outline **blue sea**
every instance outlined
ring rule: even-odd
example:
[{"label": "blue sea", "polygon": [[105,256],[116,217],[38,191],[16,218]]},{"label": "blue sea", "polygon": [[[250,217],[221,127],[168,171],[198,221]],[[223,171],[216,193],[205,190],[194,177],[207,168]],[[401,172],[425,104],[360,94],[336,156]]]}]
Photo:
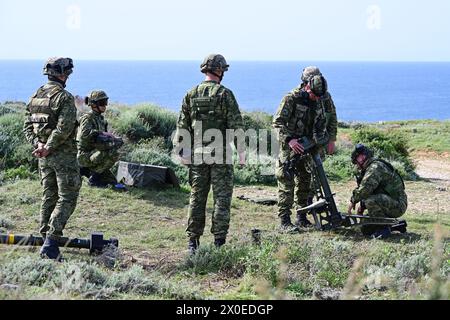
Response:
[{"label": "blue sea", "polygon": [[[336,104],[339,121],[360,121],[369,122],[395,120],[428,119],[450,120],[450,63],[322,62],[255,62],[229,61],[231,66],[222,83],[233,91],[242,110],[247,111],[262,111],[273,114],[276,110],[283,96],[299,84],[301,70],[307,65],[318,65],[328,81],[329,89]],[[75,61],[75,69],[69,80],[67,89],[75,95],[85,96],[93,89],[104,89],[110,97],[110,101],[127,104],[135,104],[143,102],[151,102],[178,112],[185,92],[203,80],[203,76],[199,71],[199,61]],[[30,95],[46,80],[42,73],[43,61],[0,61],[0,102],[9,101],[28,101]]]}]

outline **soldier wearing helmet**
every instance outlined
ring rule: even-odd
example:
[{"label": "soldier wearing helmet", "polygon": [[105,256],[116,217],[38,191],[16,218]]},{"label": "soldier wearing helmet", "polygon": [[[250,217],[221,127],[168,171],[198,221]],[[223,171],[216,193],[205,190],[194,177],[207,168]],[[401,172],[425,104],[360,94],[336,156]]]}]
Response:
[{"label": "soldier wearing helmet", "polygon": [[[326,119],[326,123],[327,131],[329,135],[329,142],[326,148],[327,154],[333,154],[335,150],[335,143],[337,139],[337,117],[336,108],[331,95],[328,91],[322,98],[320,102],[324,108]],[[303,70],[301,78],[302,82],[301,86],[303,87],[307,85],[309,80],[314,76],[318,75],[323,76],[319,68],[315,66],[308,66]]]},{"label": "soldier wearing helmet", "polygon": [[77,134],[78,152],[77,156],[81,169],[81,174],[89,178],[89,185],[95,187],[106,187],[110,184],[114,189],[126,189],[122,184],[117,183],[116,179],[110,169],[119,160],[119,149],[123,144],[122,139],[108,132],[108,124],[103,115],[107,107],[109,98],[105,92],[100,90],[93,90],[85,100],[85,104],[89,105],[92,109],[91,111],[80,118],[80,127]]},{"label": "soldier wearing helmet", "polygon": [[329,139],[326,127],[326,120],[324,110],[320,100],[327,92],[327,81],[320,75],[316,75],[311,77],[306,85],[298,87],[284,97],[274,117],[273,123],[273,127],[277,130],[280,147],[279,157],[276,167],[276,175],[278,182],[278,215],[281,220],[281,230],[288,232],[299,232],[298,227],[305,227],[311,224],[306,217],[306,213],[298,214],[296,226],[292,224],[290,216],[292,207],[294,203],[294,198],[298,208],[306,206],[310,189],[311,175],[307,168],[306,158],[297,163],[296,176],[291,175],[287,173],[283,169],[284,164],[292,158],[295,154],[303,154],[303,146],[299,143],[298,139],[302,137],[306,137],[320,146],[326,145]]},{"label": "soldier wearing helmet", "polygon": [[63,230],[69,218],[75,209],[81,185],[79,169],[76,157],[76,144],[75,140],[77,125],[76,116],[77,112],[74,102],[74,97],[64,89],[66,82],[74,67],[72,59],[68,58],[57,57],[48,59],[43,68],[43,73],[48,76],[48,83],[40,87],[32,97],[27,105],[24,126],[24,131],[26,138],[34,147],[33,155],[39,159],[39,171],[44,192],[40,212],[40,233],[46,238],[40,252],[42,257],[53,259],[61,259],[57,239],[63,235]]},{"label": "soldier wearing helmet", "polygon": [[[400,175],[389,162],[374,157],[373,151],[369,148],[362,144],[357,144],[351,156],[351,161],[358,167],[359,173],[357,180],[358,187],[353,190],[348,209],[348,214],[351,214],[359,202],[359,206],[357,210],[358,214],[363,214],[367,208],[368,215],[372,217],[389,218],[397,218],[401,216],[406,212],[407,206],[407,197],[403,180]],[[365,228],[368,230],[363,230],[363,234],[369,234],[377,238],[383,238],[389,236],[391,232],[389,227],[383,226],[379,228]]]},{"label": "soldier wearing helmet", "polygon": [[[205,225],[205,217],[206,204],[209,191],[212,185],[214,201],[214,208],[211,231],[214,235],[214,244],[219,247],[225,244],[229,227],[231,202],[233,189],[233,165],[223,161],[215,161],[211,164],[203,159],[210,142],[203,139],[207,130],[214,129],[220,132],[223,138],[223,147],[221,160],[227,158],[226,154],[229,150],[225,145],[226,129],[241,129],[243,125],[242,119],[238,104],[231,90],[221,84],[224,74],[228,70],[229,66],[223,56],[219,54],[211,54],[206,57],[200,67],[201,72],[205,74],[205,80],[187,93],[183,100],[181,110],[177,124],[177,133],[173,142],[176,147],[180,142],[179,137],[181,131],[187,131],[194,139],[189,148],[183,149],[180,154],[183,163],[189,165],[189,182],[191,186],[188,226],[186,231],[189,238],[188,248],[191,254],[195,253],[200,243],[200,238],[203,234]],[[241,164],[245,164],[245,156],[242,146],[237,145]],[[199,138],[200,145],[194,143]]]},{"label": "soldier wearing helmet", "polygon": [[[322,160],[326,160],[325,155],[326,154],[332,155],[335,151],[335,143],[337,139],[337,119],[336,108],[330,93],[327,91],[320,101],[323,107],[325,112],[326,122],[326,126],[329,137],[329,142],[326,147],[321,149],[320,152]],[[320,69],[316,66],[307,66],[302,72],[301,78],[302,82],[301,87],[306,87],[306,86],[311,78],[317,75],[322,76]],[[312,203],[314,195],[310,194],[308,198],[308,204]]]}]

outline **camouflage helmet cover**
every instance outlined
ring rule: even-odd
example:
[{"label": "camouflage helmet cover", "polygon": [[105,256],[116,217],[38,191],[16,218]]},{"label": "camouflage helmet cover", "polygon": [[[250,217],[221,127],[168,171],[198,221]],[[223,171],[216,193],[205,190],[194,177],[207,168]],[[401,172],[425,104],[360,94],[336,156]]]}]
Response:
[{"label": "camouflage helmet cover", "polygon": [[317,75],[323,76],[318,67],[314,66],[309,66],[304,69],[303,70],[302,74],[301,79],[303,82],[307,82],[310,81],[311,78]]},{"label": "camouflage helmet cover", "polygon": [[209,71],[213,71],[217,70],[228,71],[229,66],[223,56],[219,54],[210,54],[204,59],[200,67],[202,73],[205,73]]},{"label": "camouflage helmet cover", "polygon": [[72,69],[74,68],[73,61],[71,58],[58,57],[52,57],[47,60],[45,64],[43,69],[43,73],[44,75],[55,76],[70,75],[73,71]]},{"label": "camouflage helmet cover", "polygon": [[312,77],[309,81],[309,85],[311,90],[316,96],[320,97],[324,96],[328,89],[327,85],[327,81],[325,79],[322,75],[317,75]]},{"label": "camouflage helmet cover", "polygon": [[356,164],[356,160],[359,155],[362,154],[366,155],[367,158],[369,158],[373,157],[373,151],[369,148],[362,144],[358,143],[353,151],[351,155],[351,159],[353,164]]},{"label": "camouflage helmet cover", "polygon": [[99,102],[104,100],[108,100],[109,98],[105,92],[101,90],[95,90],[91,92],[87,98],[86,96],[86,104],[90,105],[91,106],[95,105]]}]

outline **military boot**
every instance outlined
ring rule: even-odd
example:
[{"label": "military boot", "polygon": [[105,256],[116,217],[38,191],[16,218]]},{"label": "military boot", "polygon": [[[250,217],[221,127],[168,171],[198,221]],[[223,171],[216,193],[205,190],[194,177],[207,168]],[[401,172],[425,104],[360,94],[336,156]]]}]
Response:
[{"label": "military boot", "polygon": [[46,237],[43,245],[41,248],[40,252],[41,258],[46,258],[59,261],[62,261],[62,257],[60,253],[59,247],[57,241],[48,237]]},{"label": "military boot", "polygon": [[86,178],[90,178],[91,174],[91,172],[89,168],[85,167],[80,167],[80,174],[81,176],[85,176]]},{"label": "military boot", "polygon": [[101,178],[101,175],[97,173],[93,172],[92,173],[91,177],[90,177],[88,182],[89,186],[94,187],[103,188],[107,187],[107,184],[104,183]]},{"label": "military boot", "polygon": [[224,238],[216,238],[214,242],[214,245],[218,248],[222,246],[226,243],[226,239]]},{"label": "military boot", "polygon": [[371,238],[376,239],[384,239],[388,238],[391,234],[391,227],[390,229],[389,225],[378,230],[371,235]]},{"label": "military boot", "polygon": [[313,227],[313,225],[307,218],[307,213],[305,212],[301,213],[297,213],[297,218],[296,225],[300,228],[309,228]]},{"label": "military boot", "polygon": [[299,228],[296,225],[292,224],[291,220],[289,215],[285,215],[281,217],[281,223],[280,228],[283,233],[295,233],[299,232]]},{"label": "military boot", "polygon": [[392,227],[391,226],[391,231],[397,231],[403,234],[407,232],[407,224],[405,220],[402,220],[398,222],[400,223],[396,225]]},{"label": "military boot", "polygon": [[190,238],[188,243],[188,247],[190,255],[194,255],[197,250],[200,244],[198,236],[194,238]]}]

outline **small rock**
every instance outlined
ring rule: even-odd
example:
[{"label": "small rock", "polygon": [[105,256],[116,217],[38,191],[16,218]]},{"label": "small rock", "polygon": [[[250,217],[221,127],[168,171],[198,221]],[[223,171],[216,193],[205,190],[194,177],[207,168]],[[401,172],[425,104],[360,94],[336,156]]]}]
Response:
[{"label": "small rock", "polygon": [[438,191],[445,192],[447,191],[447,188],[445,187],[440,186],[436,188]]},{"label": "small rock", "polygon": [[316,299],[323,300],[339,300],[341,293],[339,290],[330,288],[320,288],[322,289],[318,289],[314,290],[313,294]]},{"label": "small rock", "polygon": [[0,284],[0,288],[6,290],[15,290],[19,289],[19,286],[18,285],[8,284],[2,284],[1,286]]}]

